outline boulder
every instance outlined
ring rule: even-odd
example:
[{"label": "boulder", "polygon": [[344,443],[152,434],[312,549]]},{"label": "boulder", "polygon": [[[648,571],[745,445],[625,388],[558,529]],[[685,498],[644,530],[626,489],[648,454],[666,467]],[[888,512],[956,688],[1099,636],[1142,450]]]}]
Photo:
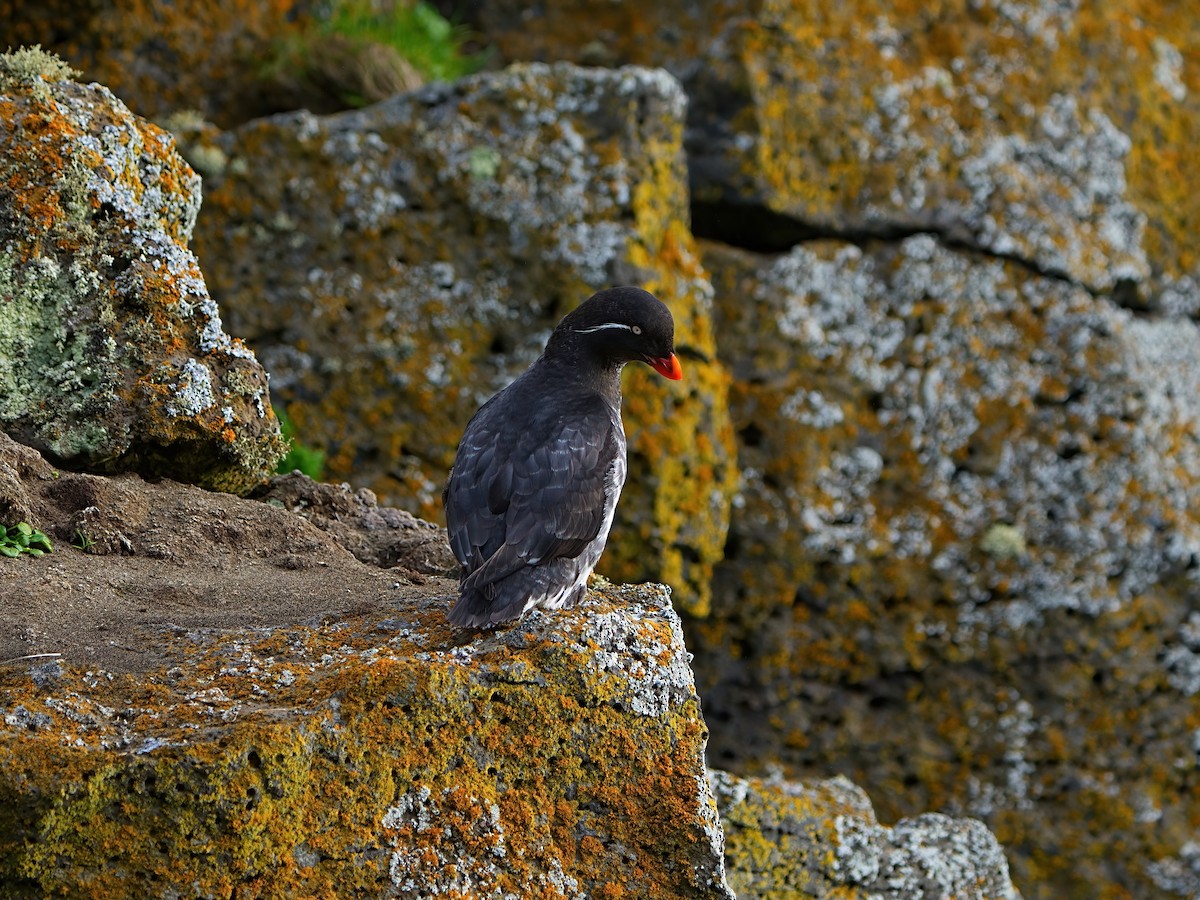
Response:
[{"label": "boulder", "polygon": [[[1155,890],[1154,862],[1186,851],[1197,806],[1194,760],[1197,561],[1200,555],[1200,381],[1194,361],[1200,330],[1192,320],[1141,316],[1067,282],[921,235],[893,244],[812,243],[772,257],[705,243],[704,259],[716,286],[719,353],[733,375],[731,401],[742,475],[724,561],[717,568],[712,619],[688,624],[717,766],[781,763],[803,774],[842,771],[867,788],[887,818],[934,809],[982,818],[1006,846],[1030,848],[1013,860],[1018,882],[1070,893],[1068,885],[1120,884],[1139,897]],[[1117,834],[1126,851],[1106,853]]]},{"label": "boulder", "polygon": [[[458,891],[473,896],[732,897],[724,883],[721,829],[704,771],[704,727],[679,623],[663,586],[603,587],[575,612],[527,616],[513,628],[473,634],[452,628],[444,618],[457,586],[414,572],[427,553],[420,548],[388,569],[365,565],[313,524],[278,506],[171,483],[56,472],[35,452],[0,435],[0,510],[17,510],[54,536],[74,527],[78,538],[43,557],[5,560],[0,575],[6,610],[0,633],[0,883],[4,897],[277,894],[408,897]],[[95,521],[78,524],[83,503]],[[362,531],[379,525],[364,515]]]},{"label": "boulder", "polygon": [[341,897],[548,896],[732,897],[723,876],[722,832],[702,766],[705,734],[677,619],[662,587],[612,589],[571,614],[527,617],[514,629],[466,637],[445,624],[446,596],[417,601],[387,593],[361,597],[359,614],[321,627],[283,621],[253,629],[162,628],[157,635],[159,665],[134,673],[100,671],[53,659],[0,666],[0,877],[10,898],[65,893],[113,896],[330,894]]},{"label": "boulder", "polygon": [[817,5],[776,0],[677,0],[653,5],[570,0],[543,9],[508,0],[470,4],[470,18],[505,60],[561,60],[662,66],[678,77],[689,97],[687,147],[697,233],[755,249],[782,250],[815,236],[896,238],[924,230],[1102,291],[1115,291],[1130,305],[1184,304],[1194,313],[1200,306],[1200,262],[1191,240],[1200,200],[1188,186],[1200,180],[1200,157],[1190,151],[1200,137],[1200,87],[1184,62],[1200,53],[1189,10],[1174,6],[1150,9],[1135,0],[1103,5],[984,2],[903,7],[875,0]]},{"label": "boulder", "polygon": [[533,64],[426,89],[358,111],[320,118],[304,113],[263,119],[201,141],[201,154],[225,162],[207,177],[204,213],[197,227],[197,252],[210,261],[209,283],[236,331],[246,337],[272,373],[274,394],[285,406],[302,442],[326,451],[326,477],[369,488],[387,505],[402,503],[423,518],[441,518],[440,495],[461,430],[479,405],[538,357],[556,321],[595,290],[615,284],[639,283],[663,299],[674,312],[685,380],[669,384],[644,366],[628,366],[625,378],[625,419],[630,451],[629,479],[601,570],[617,579],[666,581],[682,607],[704,614],[713,564],[721,557],[735,472],[723,370],[716,362],[711,320],[712,292],[688,229],[686,176],[681,144],[685,98],[674,80],[662,72],[632,68],[613,71]]},{"label": "boulder", "polygon": [[227,334],[188,243],[200,201],[200,180],[177,153],[171,136],[134,115],[103,86],[77,84],[61,61],[33,49],[0,55],[0,427],[67,466],[110,472],[130,470],[233,492],[246,492],[266,476],[283,454],[283,444],[268,396],[267,376],[247,346]]},{"label": "boulder", "polygon": [[801,897],[846,900],[899,900],[903,898],[955,898],[959,900],[1021,900],[1011,881],[1004,853],[994,836],[980,822],[930,813],[900,821],[890,828],[879,824],[866,794],[844,777],[808,782],[789,782],[778,777],[745,779],[714,770],[709,776],[725,831],[727,879],[739,897],[772,900]]}]

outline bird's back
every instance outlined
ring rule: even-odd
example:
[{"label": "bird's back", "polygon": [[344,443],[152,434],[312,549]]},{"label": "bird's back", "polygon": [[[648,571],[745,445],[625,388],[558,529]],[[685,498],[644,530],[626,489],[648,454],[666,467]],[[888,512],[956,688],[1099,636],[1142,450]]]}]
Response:
[{"label": "bird's back", "polygon": [[461,597],[449,616],[457,624],[476,626],[507,620],[534,606],[556,608],[574,603],[582,593],[586,578],[602,553],[626,471],[624,436],[617,402],[567,381],[555,381],[536,365],[481,408],[467,425],[443,496],[451,546],[462,567]]}]

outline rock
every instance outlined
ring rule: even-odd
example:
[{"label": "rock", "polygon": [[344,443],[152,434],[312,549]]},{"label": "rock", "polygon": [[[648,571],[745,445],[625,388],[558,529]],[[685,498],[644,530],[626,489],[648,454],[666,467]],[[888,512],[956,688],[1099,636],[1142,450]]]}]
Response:
[{"label": "rock", "polygon": [[674,314],[685,379],[673,385],[631,366],[626,377],[625,425],[630,441],[630,476],[601,570],[619,580],[663,580],[673,587],[677,604],[701,614],[707,607],[711,570],[723,548],[734,470],[724,371],[714,361],[710,287],[687,228],[687,188],[681,145],[684,99],[676,82],[662,72],[638,69],[611,71],[533,65],[513,68],[395,98],[360,111],[320,119],[304,113],[256,121],[211,140],[226,165],[208,180],[196,248],[209,261],[209,283],[236,332],[245,335],[273,374],[272,393],[284,403],[301,442],[326,451],[326,477],[369,488],[386,504],[402,503],[424,518],[441,518],[440,494],[462,428],[478,406],[536,358],[556,321],[595,290],[612,284],[639,283],[667,302]]},{"label": "rock", "polygon": [[10,435],[53,456],[64,466],[160,475],[232,492],[246,492],[271,471],[284,450],[267,392],[267,376],[247,346],[228,336],[187,243],[200,202],[199,180],[175,151],[171,136],[134,116],[103,86],[72,83],[60,61],[33,49],[0,55],[0,251],[0,397],[0,424]]},{"label": "rock", "polygon": [[[128,553],[62,542],[51,555],[0,563],[0,799],[0,880],[5,898],[84,893],[118,897],[277,893],[422,897],[457,891],[476,896],[732,896],[723,877],[724,858],[747,896],[767,896],[767,883],[886,888],[880,880],[891,865],[893,897],[928,897],[927,885],[955,886],[973,870],[984,884],[1002,885],[1003,860],[986,830],[934,816],[881,829],[861,791],[841,779],[814,786],[743,780],[703,769],[705,729],[677,616],[661,586],[617,587],[601,582],[576,611],[531,615],[510,629],[470,633],[449,629],[444,616],[457,586],[437,576],[409,576],[430,548],[414,543],[393,569],[365,564],[338,546],[370,547],[376,530],[433,529],[375,505],[369,495],[289,476],[276,479],[261,503],[165,481],[56,472],[32,450],[0,435],[1,501],[19,487],[29,518],[57,534],[84,502],[127,538]],[[293,503],[322,528],[281,507]],[[732,838],[723,857],[723,828]]]},{"label": "rock", "polygon": [[12,660],[0,665],[0,877],[11,897],[81,892],[115,897],[276,893],[384,897],[474,896],[733,897],[724,880],[721,829],[702,763],[706,736],[679,625],[664,588],[648,586],[605,590],[571,613],[527,616],[514,628],[467,636],[445,624],[446,597],[361,596],[359,614],[320,626],[280,621],[254,628],[158,627],[157,634],[159,661],[146,670],[124,673],[70,666],[53,682],[37,684]]},{"label": "rock", "polygon": [[[717,766],[782,763],[799,772],[844,771],[870,791],[886,818],[934,809],[980,817],[1006,846],[1036,848],[1031,857],[1013,859],[1018,881],[1066,894],[1079,885],[1117,884],[1138,897],[1153,891],[1148,863],[1180,853],[1191,837],[1179,824],[1200,814],[1195,791],[1195,612],[1200,536],[1200,382],[1193,360],[1200,333],[1193,320],[1141,317],[1073,285],[921,235],[893,244],[817,242],[771,257],[705,243],[704,261],[714,277],[719,353],[734,377],[731,398],[742,476],[724,561],[717,567],[712,620],[688,625]],[[1127,851],[1105,853],[1117,833]]]},{"label": "rock", "polygon": [[35,520],[34,503],[26,487],[26,482],[37,480],[48,483],[58,475],[37,451],[17,443],[0,431],[0,524],[10,526],[18,522]]},{"label": "rock", "polygon": [[1010,881],[1005,855],[993,835],[980,822],[929,813],[885,828],[879,824],[866,794],[843,777],[803,783],[771,779],[744,779],[715,770],[709,776],[725,831],[728,884],[742,897],[764,900],[800,897],[874,900],[878,898],[956,898],[962,900],[1019,900],[1020,894]]},{"label": "rock", "polygon": [[253,0],[215,0],[205,6],[203,15],[187,4],[168,4],[145,8],[127,4],[118,9],[90,0],[46,0],[37,4],[15,3],[6,8],[7,38],[12,46],[39,44],[67,60],[87,76],[108,86],[140,115],[157,120],[181,109],[194,109],[227,126],[284,109],[272,89],[268,73],[279,50],[303,33],[305,3],[291,0],[264,3]]},{"label": "rock", "polygon": [[708,621],[686,621],[720,766],[782,763],[795,773],[849,772],[872,792],[886,818],[931,808],[980,816],[1014,852],[1016,881],[1053,895],[1182,892],[1195,868],[1195,754],[1197,497],[1195,319],[1200,306],[1199,195],[1200,90],[1186,62],[1200,55],[1196,31],[1182,7],[984,2],[944,5],[669,2],[658,4],[564,2],[536,12],[511,0],[484,0],[470,14],[506,61],[532,59],[663,66],[678,78],[689,98],[686,138],[695,234],[711,238],[702,258],[713,275],[719,358],[729,367],[741,482]]},{"label": "rock", "polygon": [[372,492],[365,488],[353,491],[348,484],[335,485],[316,482],[298,471],[273,478],[253,495],[256,499],[276,505],[295,513],[329,533],[358,559],[366,564],[386,568],[400,566],[412,573],[458,577],[459,565],[448,545],[445,530],[406,511],[380,505]]},{"label": "rock", "polygon": [[1200,51],[1188,11],[1178,7],[1150,10],[1136,1],[1104,5],[984,2],[903,8],[877,0],[825,6],[762,0],[751,3],[685,0],[657,4],[566,2],[536,11],[514,0],[487,0],[470,5],[470,18],[506,61],[538,59],[663,66],[680,79],[689,98],[687,146],[698,234],[754,249],[782,250],[814,236],[895,238],[926,230],[1104,291],[1116,291],[1130,304],[1159,304],[1164,296],[1182,296],[1193,313],[1200,302],[1200,263],[1191,240],[1200,200],[1188,187],[1200,180],[1200,157],[1190,151],[1200,133],[1200,92],[1184,63]]}]

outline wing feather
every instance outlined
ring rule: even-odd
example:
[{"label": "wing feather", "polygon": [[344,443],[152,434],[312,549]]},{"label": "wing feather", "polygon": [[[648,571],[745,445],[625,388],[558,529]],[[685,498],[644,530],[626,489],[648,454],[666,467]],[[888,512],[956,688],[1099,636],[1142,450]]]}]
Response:
[{"label": "wing feather", "polygon": [[451,546],[463,569],[463,587],[483,590],[526,566],[542,564],[556,558],[577,556],[601,532],[609,502],[607,481],[612,458],[620,451],[622,442],[611,410],[600,397],[592,397],[552,416],[542,406],[528,422],[489,414],[486,405],[467,427],[444,496]]}]

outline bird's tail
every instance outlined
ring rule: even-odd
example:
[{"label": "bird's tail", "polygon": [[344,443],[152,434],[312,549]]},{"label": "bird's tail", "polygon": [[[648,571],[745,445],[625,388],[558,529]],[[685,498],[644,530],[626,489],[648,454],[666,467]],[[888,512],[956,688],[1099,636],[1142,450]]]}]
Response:
[{"label": "bird's tail", "polygon": [[559,609],[572,606],[586,593],[586,581],[590,566],[580,571],[578,561],[573,559],[559,559],[545,566],[527,567],[496,582],[480,584],[469,575],[462,580],[460,598],[448,614],[449,621],[458,626],[472,628],[490,627],[518,618],[532,608]]},{"label": "bird's tail", "polygon": [[529,596],[521,593],[498,591],[496,585],[490,583],[481,589],[468,586],[464,588],[458,600],[447,614],[448,620],[456,626],[468,628],[481,628],[490,627],[516,618],[526,611]]}]

